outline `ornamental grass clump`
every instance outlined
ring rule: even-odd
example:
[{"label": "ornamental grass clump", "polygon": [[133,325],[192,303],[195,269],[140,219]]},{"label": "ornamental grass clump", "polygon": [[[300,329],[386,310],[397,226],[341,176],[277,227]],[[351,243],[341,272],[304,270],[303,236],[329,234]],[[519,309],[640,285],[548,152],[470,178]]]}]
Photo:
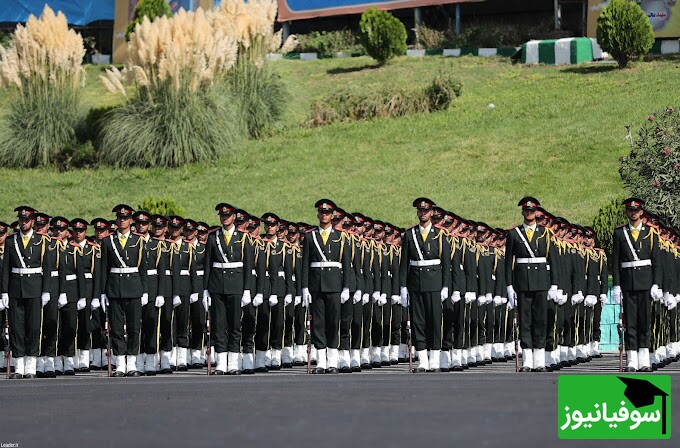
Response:
[{"label": "ornamental grass clump", "polygon": [[0,120],[0,164],[7,166],[26,167],[44,166],[50,164],[62,149],[75,140],[75,129],[78,123],[79,91],[84,81],[85,74],[82,65],[85,49],[81,35],[69,29],[66,17],[60,12],[56,14],[46,5],[39,19],[31,15],[25,25],[17,25],[8,48],[0,47],[0,87],[12,90],[7,110]]}]

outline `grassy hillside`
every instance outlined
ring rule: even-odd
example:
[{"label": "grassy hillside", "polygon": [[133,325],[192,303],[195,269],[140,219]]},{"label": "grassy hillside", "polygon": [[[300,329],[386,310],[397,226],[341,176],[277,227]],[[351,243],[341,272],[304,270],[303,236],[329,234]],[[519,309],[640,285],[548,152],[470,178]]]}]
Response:
[{"label": "grassy hillside", "polygon": [[[257,141],[247,141],[239,151],[218,162],[174,169],[80,170],[61,173],[51,170],[0,170],[0,219],[11,220],[14,206],[25,203],[51,214],[62,213],[68,217],[110,216],[110,208],[121,201],[135,206],[147,195],[172,197],[193,217],[216,223],[213,206],[225,200],[256,214],[271,210],[288,219],[314,221],[313,201],[326,195],[351,211],[357,210],[402,226],[415,222],[411,199],[424,194],[457,213],[496,226],[509,226],[518,221],[517,199],[526,194],[535,195],[549,209],[577,222],[588,223],[603,202],[624,193],[618,174],[619,159],[627,150],[624,125],[641,123],[651,111],[678,103],[674,94],[678,78],[677,60],[658,60],[638,64],[625,72],[597,64],[574,67],[523,67],[502,59],[428,57],[423,59],[403,58],[376,70],[368,58],[274,62],[290,89],[289,111],[276,135]],[[301,126],[314,99],[342,86],[371,90],[386,82],[415,87],[424,84],[441,69],[453,71],[464,83],[463,94],[448,112],[310,129]],[[119,100],[105,92],[97,79],[97,67],[90,67],[82,108],[114,103]],[[0,92],[0,106],[7,98]]]}]

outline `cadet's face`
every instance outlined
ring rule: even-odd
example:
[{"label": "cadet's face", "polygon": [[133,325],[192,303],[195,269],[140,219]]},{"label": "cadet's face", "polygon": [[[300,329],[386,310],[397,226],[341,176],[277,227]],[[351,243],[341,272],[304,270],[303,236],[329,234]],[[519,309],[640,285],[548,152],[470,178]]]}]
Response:
[{"label": "cadet's face", "polygon": [[194,228],[194,230],[185,229],[184,232],[184,237],[188,240],[192,240],[196,237],[197,233],[197,232]]},{"label": "cadet's face", "polygon": [[220,219],[221,223],[225,229],[227,229],[231,227],[234,222],[235,218],[235,214],[231,213],[233,214],[222,214],[220,215]]},{"label": "cadet's face", "polygon": [[276,235],[277,233],[279,228],[278,224],[271,224],[267,223],[266,225],[265,223],[265,232],[268,237],[272,237]]},{"label": "cadet's face", "polygon": [[330,224],[333,216],[331,211],[320,210],[317,214],[317,217],[321,225],[322,224]]},{"label": "cadet's face", "polygon": [[379,240],[381,240],[383,239],[385,235],[384,230],[375,230],[374,233],[374,237]]},{"label": "cadet's face", "polygon": [[208,236],[208,232],[203,232],[203,231],[198,233],[198,238],[201,243],[203,243],[207,242]]},{"label": "cadet's face", "polygon": [[22,217],[23,218],[19,218],[19,225],[21,232],[26,233],[30,231],[33,226],[34,222],[34,220],[35,219]]},{"label": "cadet's face", "polygon": [[4,243],[7,237],[7,231],[0,233],[0,245],[4,245]]},{"label": "cadet's face", "polygon": [[74,239],[77,243],[81,243],[85,238],[86,234],[86,229],[74,229]]},{"label": "cadet's face", "polygon": [[178,238],[180,236],[182,229],[183,228],[179,227],[169,226],[168,230],[170,235],[173,240]]},{"label": "cadet's face", "polygon": [[108,233],[107,229],[96,229],[94,234],[96,239],[101,240],[106,237],[107,233]]},{"label": "cadet's face", "polygon": [[245,221],[240,221],[236,223],[236,227],[239,231],[244,232],[248,232],[247,225],[248,227],[248,222],[247,220]]},{"label": "cadet's face", "polygon": [[57,238],[61,240],[66,240],[69,236],[69,230],[66,228],[62,228],[64,229],[57,229]]},{"label": "cadet's face", "polygon": [[152,227],[153,231],[153,236],[159,238],[163,236],[165,232],[166,228],[163,226],[154,226]]},{"label": "cadet's face", "polygon": [[526,209],[522,209],[522,214],[524,218],[524,220],[528,222],[532,222],[536,220],[536,210]]},{"label": "cadet's face", "polygon": [[137,222],[136,225],[136,231],[139,233],[144,234],[144,235],[148,233],[150,224],[147,222]]},{"label": "cadet's face", "polygon": [[116,222],[116,223],[118,227],[118,231],[121,233],[127,233],[131,225],[132,221],[131,217],[117,217]]},{"label": "cadet's face", "polygon": [[433,212],[430,208],[430,210],[419,208],[417,210],[417,215],[421,223],[426,223],[431,220],[431,219],[433,215]]},{"label": "cadet's face", "polygon": [[47,233],[47,229],[48,225],[47,224],[39,225],[36,224],[33,229],[37,232],[43,233]]},{"label": "cadet's face", "polygon": [[640,220],[642,216],[644,210],[638,209],[639,210],[627,208],[626,212],[628,219],[632,222],[636,222]]}]

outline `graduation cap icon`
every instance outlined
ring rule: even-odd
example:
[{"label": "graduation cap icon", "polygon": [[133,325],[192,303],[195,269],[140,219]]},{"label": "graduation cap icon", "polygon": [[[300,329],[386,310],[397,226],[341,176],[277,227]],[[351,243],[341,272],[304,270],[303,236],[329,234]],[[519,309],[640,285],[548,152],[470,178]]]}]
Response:
[{"label": "graduation cap icon", "polygon": [[662,429],[662,434],[666,434],[666,417],[667,409],[666,400],[668,394],[647,380],[635,378],[618,376],[618,377],[626,386],[623,394],[635,408],[645,407],[653,404],[657,396],[662,397],[662,409],[661,413]]}]

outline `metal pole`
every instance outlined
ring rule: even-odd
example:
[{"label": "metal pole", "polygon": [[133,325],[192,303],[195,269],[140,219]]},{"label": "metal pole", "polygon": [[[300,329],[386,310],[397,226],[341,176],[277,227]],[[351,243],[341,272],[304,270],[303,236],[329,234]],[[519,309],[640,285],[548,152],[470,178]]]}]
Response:
[{"label": "metal pole", "polygon": [[455,35],[458,36],[460,35],[460,3],[456,3],[455,8]]},{"label": "metal pole", "polygon": [[288,38],[290,35],[290,23],[292,22],[286,21],[288,22],[283,22],[282,27],[282,41],[285,42]]},{"label": "metal pole", "polygon": [[555,30],[560,30],[561,28],[561,12],[560,7],[559,0],[554,0],[554,26]]},{"label": "metal pole", "polygon": [[415,38],[417,47],[418,49],[420,33],[420,28],[422,25],[422,12],[420,7],[416,7],[415,9],[414,7],[414,16],[415,28],[414,26],[415,34]]}]

